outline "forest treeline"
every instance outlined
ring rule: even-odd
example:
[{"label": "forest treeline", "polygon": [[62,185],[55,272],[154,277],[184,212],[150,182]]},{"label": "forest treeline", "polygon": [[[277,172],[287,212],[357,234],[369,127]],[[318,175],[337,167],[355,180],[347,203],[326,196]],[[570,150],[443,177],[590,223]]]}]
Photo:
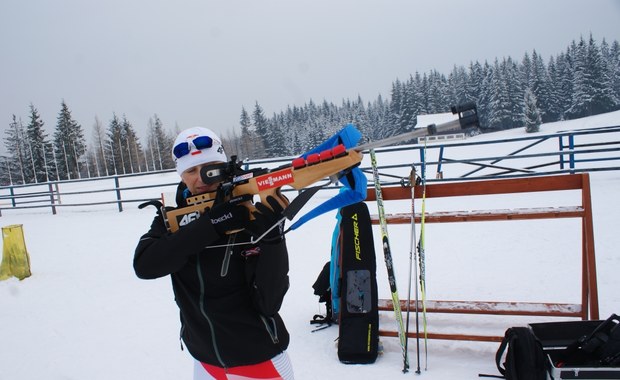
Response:
[{"label": "forest treeline", "polygon": [[[388,97],[380,95],[375,100],[365,101],[359,96],[355,99],[344,99],[340,105],[324,100],[320,103],[309,100],[306,104],[290,106],[278,113],[267,115],[257,101],[251,109],[241,108],[239,126],[222,137],[228,153],[243,158],[262,158],[298,155],[318,145],[347,123],[354,123],[361,131],[365,141],[371,141],[410,131],[417,125],[417,115],[450,112],[451,106],[473,101],[477,105],[481,132],[523,127],[529,132],[537,131],[540,123],[579,118],[620,109],[620,43],[616,40],[610,44],[604,40],[599,43],[591,36],[573,42],[562,52],[545,60],[534,50],[518,60],[509,57],[497,58],[492,62],[472,62],[467,66],[456,66],[447,74],[436,71],[411,74],[409,78],[394,80]],[[139,138],[132,123],[124,116],[113,115],[105,125],[96,117],[92,128],[92,142],[86,142],[83,128],[72,116],[69,107],[63,99],[53,133],[49,135],[36,107],[30,103],[27,119],[13,115],[4,136],[6,155],[0,158],[0,185],[33,183],[163,170],[175,168],[170,152],[179,127],[165,127],[156,114],[148,119],[146,140]]]}]

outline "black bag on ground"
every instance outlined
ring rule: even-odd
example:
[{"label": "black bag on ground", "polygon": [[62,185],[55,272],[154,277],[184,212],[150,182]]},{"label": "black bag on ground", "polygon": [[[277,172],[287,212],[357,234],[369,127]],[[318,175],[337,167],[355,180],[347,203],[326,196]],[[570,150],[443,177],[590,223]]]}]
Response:
[{"label": "black bag on ground", "polygon": [[325,303],[326,307],[326,312],[325,316],[319,314],[315,314],[310,322],[312,324],[320,325],[317,329],[313,330],[313,332],[329,327],[335,322],[332,317],[332,302],[330,280],[330,262],[327,262],[324,266],[312,287],[313,287],[315,295],[319,296],[319,303]]},{"label": "black bag on ground", "polygon": [[[547,380],[548,360],[543,350],[542,346],[529,327],[512,327],[506,330],[505,335],[496,354],[496,364],[499,371],[507,380]],[[505,351],[506,354],[504,364],[501,363]]]},{"label": "black bag on ground", "polygon": [[378,353],[378,327],[379,323],[378,306],[378,297],[376,277],[376,261],[372,227],[368,207],[363,201],[340,209],[340,229],[337,242],[340,246],[341,271],[340,276],[340,302],[339,325],[338,356],[340,361],[347,364],[365,364],[372,363],[376,360]]}]

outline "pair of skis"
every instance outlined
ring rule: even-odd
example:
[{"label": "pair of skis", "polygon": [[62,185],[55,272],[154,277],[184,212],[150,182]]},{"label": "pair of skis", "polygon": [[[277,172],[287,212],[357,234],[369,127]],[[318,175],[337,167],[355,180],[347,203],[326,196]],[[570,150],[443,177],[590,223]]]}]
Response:
[{"label": "pair of skis", "polygon": [[[375,153],[374,149],[370,149],[371,162],[381,233],[381,237],[394,311],[398,327],[398,333],[403,355],[403,372],[407,373],[410,367],[408,353],[408,343],[412,274],[412,267],[415,268],[416,283],[415,288],[416,343],[417,361],[416,373],[420,375],[420,340],[419,321],[418,276],[418,263],[420,268],[419,279],[422,309],[425,353],[426,357],[425,363],[427,363],[427,332],[425,300],[426,296],[425,277],[425,248],[424,241],[425,225],[424,221],[425,215],[426,182],[425,177],[425,157],[423,157],[423,167],[422,186],[423,190],[420,238],[418,244],[414,243],[416,239],[415,222],[415,188],[418,178],[413,164],[409,181],[411,191],[411,233],[409,259],[410,260],[406,317],[406,322],[403,321],[390,247],[382,193]],[[416,249],[419,253],[419,262],[416,253]],[[427,154],[425,148],[423,156]]]}]

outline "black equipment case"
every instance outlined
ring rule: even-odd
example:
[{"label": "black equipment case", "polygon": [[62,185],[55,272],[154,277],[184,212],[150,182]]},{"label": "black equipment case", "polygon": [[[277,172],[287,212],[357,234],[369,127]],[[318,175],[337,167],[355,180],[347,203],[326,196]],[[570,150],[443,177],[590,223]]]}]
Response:
[{"label": "black equipment case", "polygon": [[609,319],[593,321],[578,321],[543,323],[535,323],[529,325],[536,337],[540,342],[549,361],[548,378],[552,380],[565,379],[582,379],[586,380],[611,379],[620,379],[620,317],[614,314]]}]

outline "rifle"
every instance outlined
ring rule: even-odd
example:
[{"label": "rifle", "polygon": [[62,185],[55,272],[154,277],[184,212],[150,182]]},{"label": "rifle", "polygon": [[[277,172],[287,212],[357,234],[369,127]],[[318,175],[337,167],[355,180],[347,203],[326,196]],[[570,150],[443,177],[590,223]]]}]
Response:
[{"label": "rifle", "polygon": [[[346,144],[339,144],[333,147],[293,159],[291,163],[274,169],[260,169],[242,170],[236,161],[236,157],[232,156],[230,162],[213,167],[202,167],[200,176],[205,183],[222,181],[219,190],[186,198],[188,206],[164,212],[164,218],[170,231],[175,232],[181,227],[200,217],[207,207],[211,207],[218,195],[231,199],[239,196],[258,195],[263,204],[268,205],[266,201],[268,196],[274,197],[285,209],[285,215],[290,221],[312,195],[322,186],[318,186],[310,191],[309,186],[328,177],[331,183],[341,178],[361,163],[364,150],[391,145],[420,137],[458,130],[467,126],[462,124],[459,119],[438,125],[432,124],[426,127],[347,149]],[[289,186],[299,191],[304,190],[294,201],[295,205],[291,204],[281,191],[282,186]],[[246,202],[246,206],[252,211],[256,210],[251,202]]]},{"label": "rifle", "polygon": [[[227,166],[232,169],[225,170],[222,174],[213,174],[209,167],[204,167],[200,170],[203,181],[210,182],[215,177],[229,177],[220,186],[219,190],[186,198],[187,207],[168,211],[165,216],[170,231],[175,232],[182,226],[198,218],[206,208],[212,206],[219,192],[223,192],[224,196],[232,198],[247,195],[258,195],[262,203],[268,206],[267,197],[272,196],[286,209],[290,203],[281,191],[282,186],[287,185],[299,191],[327,177],[332,177],[338,173],[358,165],[362,159],[362,153],[352,149],[346,150],[345,145],[341,144],[331,149],[326,150],[321,153],[310,155],[307,159],[301,158],[294,159],[291,163],[272,170],[265,169],[243,170],[236,165],[236,157],[233,156]],[[256,210],[249,201],[245,205],[252,211]],[[216,168],[215,171],[223,171]]]}]

